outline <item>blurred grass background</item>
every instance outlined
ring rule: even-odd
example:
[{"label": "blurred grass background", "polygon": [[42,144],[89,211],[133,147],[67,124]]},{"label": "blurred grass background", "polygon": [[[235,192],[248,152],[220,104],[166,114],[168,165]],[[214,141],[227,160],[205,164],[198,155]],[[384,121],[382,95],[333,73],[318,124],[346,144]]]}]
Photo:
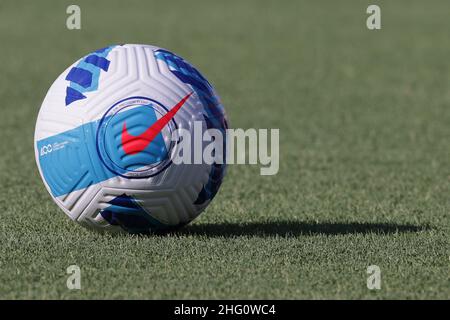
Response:
[{"label": "blurred grass background", "polygon": [[[0,298],[299,298],[421,298],[450,299],[449,274],[449,216],[450,174],[448,145],[450,133],[450,3],[444,0],[422,1],[197,1],[45,1],[1,0],[0,5],[0,99],[1,103],[0,142]],[[215,86],[225,105],[232,127],[280,128],[280,170],[277,176],[260,176],[257,166],[230,166],[222,188],[210,207],[190,226],[178,234],[151,237],[113,236],[95,234],[72,223],[51,200],[41,181],[34,161],[33,136],[37,112],[49,86],[68,65],[90,51],[115,43],[143,43],[161,46],[177,53],[193,63]],[[82,272],[82,291],[69,291],[66,287],[66,268],[72,264],[80,265]],[[76,3],[82,8],[82,30],[66,30],[66,7]],[[382,290],[371,291],[366,288],[366,267],[374,264],[382,268]],[[382,14],[382,30],[370,32],[366,27],[368,4],[379,4]]]}]

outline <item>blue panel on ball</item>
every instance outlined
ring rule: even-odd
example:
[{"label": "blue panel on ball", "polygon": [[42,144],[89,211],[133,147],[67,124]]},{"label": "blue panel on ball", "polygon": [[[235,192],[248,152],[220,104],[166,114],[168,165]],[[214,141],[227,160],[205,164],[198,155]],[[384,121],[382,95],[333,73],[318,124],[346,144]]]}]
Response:
[{"label": "blue panel on ball", "polygon": [[75,67],[70,70],[65,79],[69,81],[73,82],[83,87],[83,88],[87,88],[91,85],[92,81],[92,74],[90,71]]},{"label": "blue panel on ball", "polygon": [[[116,46],[110,46],[96,51],[89,55],[84,59],[79,62],[76,66],[71,69],[65,79],[70,81],[68,88],[70,88],[80,93],[91,92],[97,90],[101,70],[108,72],[110,61],[106,58],[111,51]],[[65,101],[66,106],[71,104],[73,102],[79,100],[69,96],[69,91],[68,89]]]},{"label": "blue panel on ball", "polygon": [[154,218],[145,210],[140,206],[137,200],[132,197],[125,194],[120,195],[109,202],[110,206],[104,209],[100,212],[101,216],[112,225],[117,225],[129,233],[144,233],[152,231],[158,231],[166,229],[167,226]]},{"label": "blue panel on ball", "polygon": [[102,120],[110,123],[103,138],[106,143],[109,161],[114,162],[117,170],[113,173],[102,161],[97,151],[96,135],[99,127],[100,120],[90,122],[62,133],[37,141],[37,147],[39,154],[39,163],[43,176],[49,187],[53,196],[57,197],[74,191],[83,189],[89,186],[111,178],[143,167],[161,161],[166,158],[168,154],[162,134],[158,134],[146,148],[137,154],[126,155],[121,144],[121,130],[125,119],[131,135],[138,135],[146,128],[151,126],[156,120],[155,110],[146,105],[136,107],[119,113],[114,116],[108,116]]},{"label": "blue panel on ball", "polygon": [[79,100],[87,98],[83,94],[76,90],[70,87],[67,87],[66,90],[66,96],[65,101],[66,105],[68,105],[73,102]]},{"label": "blue panel on ball", "polygon": [[[204,116],[208,129],[215,128],[222,132],[224,138],[223,142],[224,146],[223,154],[226,159],[225,147],[226,145],[226,130],[228,126],[225,116],[224,109],[217,98],[210,83],[201,74],[198,70],[182,58],[171,52],[163,49],[157,49],[154,54],[157,59],[163,61],[167,64],[169,71],[182,82],[191,86],[199,97],[204,107],[205,112]],[[226,164],[218,164],[216,163],[212,165],[208,182],[204,185],[197,198],[194,204],[201,205],[212,199],[217,192],[221,184],[223,178],[225,174]]]},{"label": "blue panel on ball", "polygon": [[89,63],[100,68],[105,71],[108,71],[110,61],[102,57],[95,55],[89,55],[89,56],[85,58],[85,62]]}]

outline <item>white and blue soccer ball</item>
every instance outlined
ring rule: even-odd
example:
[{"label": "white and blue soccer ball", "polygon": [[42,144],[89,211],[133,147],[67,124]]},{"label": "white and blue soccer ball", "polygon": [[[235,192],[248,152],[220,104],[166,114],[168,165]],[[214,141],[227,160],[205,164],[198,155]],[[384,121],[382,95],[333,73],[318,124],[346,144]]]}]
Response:
[{"label": "white and blue soccer ball", "polygon": [[225,164],[217,163],[207,164],[173,163],[172,156],[177,150],[177,142],[171,138],[174,131],[182,128],[192,131],[194,122],[201,122],[204,129],[214,128],[224,132],[227,128],[227,121],[223,106],[210,83],[188,62],[170,51],[153,46],[124,44],[107,47],[88,54],[69,67],[58,77],[49,90],[41,106],[36,125],[34,141],[36,161],[45,186],[58,206],[73,220],[85,226],[99,230],[120,231],[139,233],[166,231],[189,223],[203,211],[217,193],[225,173]]}]

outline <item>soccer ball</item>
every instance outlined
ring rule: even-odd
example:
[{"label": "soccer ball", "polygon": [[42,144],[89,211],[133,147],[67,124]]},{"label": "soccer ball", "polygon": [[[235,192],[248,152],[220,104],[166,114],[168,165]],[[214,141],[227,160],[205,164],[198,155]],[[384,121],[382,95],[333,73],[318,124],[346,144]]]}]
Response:
[{"label": "soccer ball", "polygon": [[[182,58],[171,52],[155,46],[126,44],[110,46],[90,53],[73,64],[58,77],[49,90],[42,104],[37,120],[34,139],[36,161],[45,186],[58,206],[73,220],[84,226],[98,230],[119,231],[135,233],[164,232],[189,223],[203,211],[217,193],[225,173],[226,163],[176,163],[172,161],[181,140],[172,139],[180,128],[193,132],[195,123],[200,123],[203,130],[216,129],[225,132],[228,126],[224,109],[214,89],[195,67]],[[200,147],[205,148],[206,143],[202,141]]]}]

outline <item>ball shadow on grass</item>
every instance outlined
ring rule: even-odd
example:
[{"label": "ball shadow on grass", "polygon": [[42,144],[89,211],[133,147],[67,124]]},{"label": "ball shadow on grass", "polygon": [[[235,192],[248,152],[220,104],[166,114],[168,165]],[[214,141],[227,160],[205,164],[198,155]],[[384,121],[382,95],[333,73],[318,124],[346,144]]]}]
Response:
[{"label": "ball shadow on grass", "polygon": [[225,237],[248,236],[271,237],[279,236],[286,237],[294,237],[308,235],[327,235],[364,234],[383,234],[406,233],[425,231],[431,228],[428,226],[421,226],[409,224],[381,223],[370,223],[364,222],[360,223],[354,222],[347,223],[333,222],[316,222],[284,221],[266,221],[264,222],[234,223],[229,222],[219,223],[193,224],[180,229],[176,233],[183,235],[200,235],[210,237]]}]

